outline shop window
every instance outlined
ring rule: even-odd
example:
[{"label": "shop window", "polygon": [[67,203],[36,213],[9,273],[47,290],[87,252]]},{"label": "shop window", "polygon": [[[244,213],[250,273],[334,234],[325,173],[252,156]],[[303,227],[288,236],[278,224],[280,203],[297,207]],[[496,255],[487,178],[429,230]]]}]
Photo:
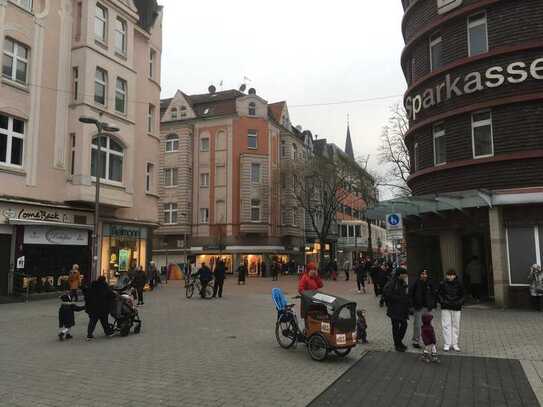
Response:
[{"label": "shop window", "polygon": [[25,133],[26,122],[11,116],[0,114],[0,164],[9,166],[22,167],[23,163],[23,152]]},{"label": "shop window", "polygon": [[107,9],[101,5],[97,3],[95,13],[95,39],[103,43],[107,43]]},{"label": "shop window", "polygon": [[209,209],[207,208],[200,208],[200,223],[203,224],[208,224],[209,222]]},{"label": "shop window", "polygon": [[[108,136],[102,136],[101,139],[100,174],[100,178],[104,180],[116,183],[121,183],[123,179],[123,170],[124,150],[121,144]],[[91,176],[96,178],[98,137],[95,137],[92,142],[91,161]]]},{"label": "shop window", "polygon": [[203,152],[208,152],[209,150],[209,138],[205,137],[204,137],[200,139],[200,151]]},{"label": "shop window", "polygon": [[100,68],[96,68],[95,77],[95,91],[94,100],[96,104],[102,105],[106,105],[107,93],[107,73],[104,69]]},{"label": "shop window", "polygon": [[438,69],[443,65],[442,58],[442,37],[439,35],[434,35],[430,37],[429,51],[430,49],[430,72]]},{"label": "shop window", "polygon": [[167,187],[173,187],[177,186],[178,176],[178,169],[176,168],[165,168],[164,171],[164,185]]},{"label": "shop window", "polygon": [[[533,264],[543,264],[541,259],[543,246],[543,226],[538,226],[529,226],[509,227],[507,230],[507,240],[509,263],[509,271],[510,285],[528,285],[528,275],[530,268]],[[536,245],[539,241],[539,247]]]},{"label": "shop window", "polygon": [[441,165],[446,163],[446,135],[445,130],[444,123],[440,123],[433,126],[433,135],[434,157],[434,165]]},{"label": "shop window", "polygon": [[22,44],[8,37],[4,39],[3,61],[2,66],[2,74],[4,78],[26,85],[27,81],[27,75],[29,59],[29,48]]},{"label": "shop window", "polygon": [[259,222],[261,219],[261,201],[257,199],[252,199],[251,202],[251,221],[254,222]]},{"label": "shop window", "polygon": [[472,136],[473,158],[481,158],[493,156],[493,141],[492,118],[491,111],[484,111],[480,112],[472,113]]},{"label": "shop window", "polygon": [[483,12],[468,18],[468,44],[469,56],[472,56],[488,52],[488,46],[487,23],[486,13]]},{"label": "shop window", "polygon": [[166,152],[174,152],[178,151],[179,147],[179,137],[175,134],[169,134],[166,139]]},{"label": "shop window", "polygon": [[252,130],[251,129],[248,133],[248,148],[251,149],[256,149],[258,148],[257,133],[256,131]]},{"label": "shop window", "polygon": [[248,111],[248,115],[251,116],[256,116],[256,104],[254,102],[250,102],[249,104]]},{"label": "shop window", "polygon": [[251,166],[251,182],[254,183],[259,184],[261,181],[261,165],[258,163],[252,163]]},{"label": "shop window", "polygon": [[164,205],[164,223],[167,224],[177,224],[178,212],[177,204],[175,203],[169,203]]}]

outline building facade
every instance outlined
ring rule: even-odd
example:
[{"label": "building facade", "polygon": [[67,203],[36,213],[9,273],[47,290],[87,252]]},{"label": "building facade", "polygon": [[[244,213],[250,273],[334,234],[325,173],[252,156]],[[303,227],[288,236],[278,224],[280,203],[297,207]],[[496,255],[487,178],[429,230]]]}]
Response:
[{"label": "building facade", "polygon": [[37,289],[57,289],[74,262],[79,263],[86,280],[97,276],[91,275],[94,198],[96,169],[97,128],[78,122],[81,116],[99,118],[120,131],[101,137],[102,157],[99,173],[102,180],[101,203],[102,218],[98,232],[101,249],[98,255],[102,273],[110,279],[134,263],[145,266],[150,258],[150,240],[152,228],[158,226],[158,183],[160,76],[162,8],[155,1],[119,0],[88,1],[62,0],[52,2],[35,0],[0,0],[0,47],[2,51],[2,76],[0,86],[0,183],[3,187],[0,198],[0,295],[10,294],[27,285]]},{"label": "building facade", "polygon": [[531,264],[542,262],[543,248],[543,28],[543,4],[539,0],[511,1],[484,0],[412,0],[403,2],[405,12],[402,29],[406,44],[401,60],[408,86],[405,96],[405,106],[409,116],[410,128],[405,140],[411,156],[412,172],[408,182],[415,196],[407,202],[390,202],[389,211],[400,211],[407,215],[406,224],[409,265],[414,270],[430,266],[440,277],[449,269],[455,269],[474,296],[493,300],[500,305],[524,305],[529,301],[527,275]]},{"label": "building facade", "polygon": [[285,191],[281,189],[280,170],[280,154],[294,154],[290,149],[280,148],[281,143],[300,146],[289,120],[286,104],[270,105],[252,89],[246,94],[236,90],[218,92],[211,86],[207,94],[187,95],[179,90],[173,98],[163,100],[161,108],[161,154],[160,218],[162,226],[157,233],[155,256],[160,267],[172,263],[205,262],[212,265],[221,257],[231,273],[243,262],[247,262],[250,275],[262,274],[262,270],[269,270],[272,260],[286,261],[299,254],[303,241],[303,218],[295,206],[281,207]]}]

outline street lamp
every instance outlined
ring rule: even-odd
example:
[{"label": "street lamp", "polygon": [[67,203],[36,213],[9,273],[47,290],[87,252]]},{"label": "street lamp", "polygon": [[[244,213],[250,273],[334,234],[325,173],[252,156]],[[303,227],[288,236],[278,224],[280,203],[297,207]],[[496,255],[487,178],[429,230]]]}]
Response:
[{"label": "street lamp", "polygon": [[[106,122],[101,122],[102,115],[101,112],[99,116],[100,120],[90,117],[83,116],[79,118],[79,122],[86,124],[94,124],[97,129],[97,152],[96,159],[95,204],[95,214],[93,240],[93,268],[96,279],[100,274],[100,262],[98,261],[99,245],[99,220],[100,198],[100,193],[101,159],[101,137],[107,133],[111,133],[120,132],[119,128],[113,126],[109,126]],[[92,271],[91,273],[91,280],[92,278]]]}]

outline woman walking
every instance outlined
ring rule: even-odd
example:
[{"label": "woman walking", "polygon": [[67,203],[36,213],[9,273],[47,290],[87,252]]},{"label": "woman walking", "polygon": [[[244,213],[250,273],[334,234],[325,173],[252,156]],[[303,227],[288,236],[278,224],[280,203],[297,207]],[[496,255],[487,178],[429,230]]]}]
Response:
[{"label": "woman walking", "polygon": [[449,351],[451,348],[455,351],[460,352],[460,348],[458,342],[460,327],[461,310],[464,303],[464,292],[463,285],[459,282],[455,270],[449,270],[446,275],[446,279],[441,282],[438,293],[439,301],[441,305],[441,309],[442,325],[444,341],[444,351]]},{"label": "woman walking", "polygon": [[530,272],[528,276],[528,280],[530,285],[530,293],[532,305],[536,311],[542,311],[543,291],[543,273],[542,269],[540,265],[535,264],[531,266]]},{"label": "woman walking", "polygon": [[74,264],[70,272],[68,279],[68,283],[70,291],[70,296],[72,300],[77,302],[78,300],[78,291],[80,287],[80,275],[79,266],[78,264]]}]

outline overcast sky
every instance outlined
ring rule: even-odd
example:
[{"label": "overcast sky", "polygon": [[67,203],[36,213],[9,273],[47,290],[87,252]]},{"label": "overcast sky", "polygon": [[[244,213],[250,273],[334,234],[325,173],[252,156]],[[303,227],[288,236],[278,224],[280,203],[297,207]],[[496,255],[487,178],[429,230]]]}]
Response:
[{"label": "overcast sky", "polygon": [[256,88],[257,94],[269,102],[287,100],[292,122],[344,148],[347,117],[349,113],[355,154],[372,156],[372,166],[376,167],[376,156],[381,128],[387,121],[390,105],[401,102],[401,96],[378,101],[307,107],[295,107],[299,105],[329,103],[404,94],[406,87],[399,60],[403,45],[401,33],[401,19],[403,12],[400,0],[367,1],[363,0],[277,0],[273,2],[238,0],[213,0],[188,2],[176,0],[158,0],[164,7],[162,97],[171,97],[178,88],[189,94],[206,92],[210,84],[218,86],[223,80],[223,89],[239,88],[245,76],[250,78],[249,86]]}]

